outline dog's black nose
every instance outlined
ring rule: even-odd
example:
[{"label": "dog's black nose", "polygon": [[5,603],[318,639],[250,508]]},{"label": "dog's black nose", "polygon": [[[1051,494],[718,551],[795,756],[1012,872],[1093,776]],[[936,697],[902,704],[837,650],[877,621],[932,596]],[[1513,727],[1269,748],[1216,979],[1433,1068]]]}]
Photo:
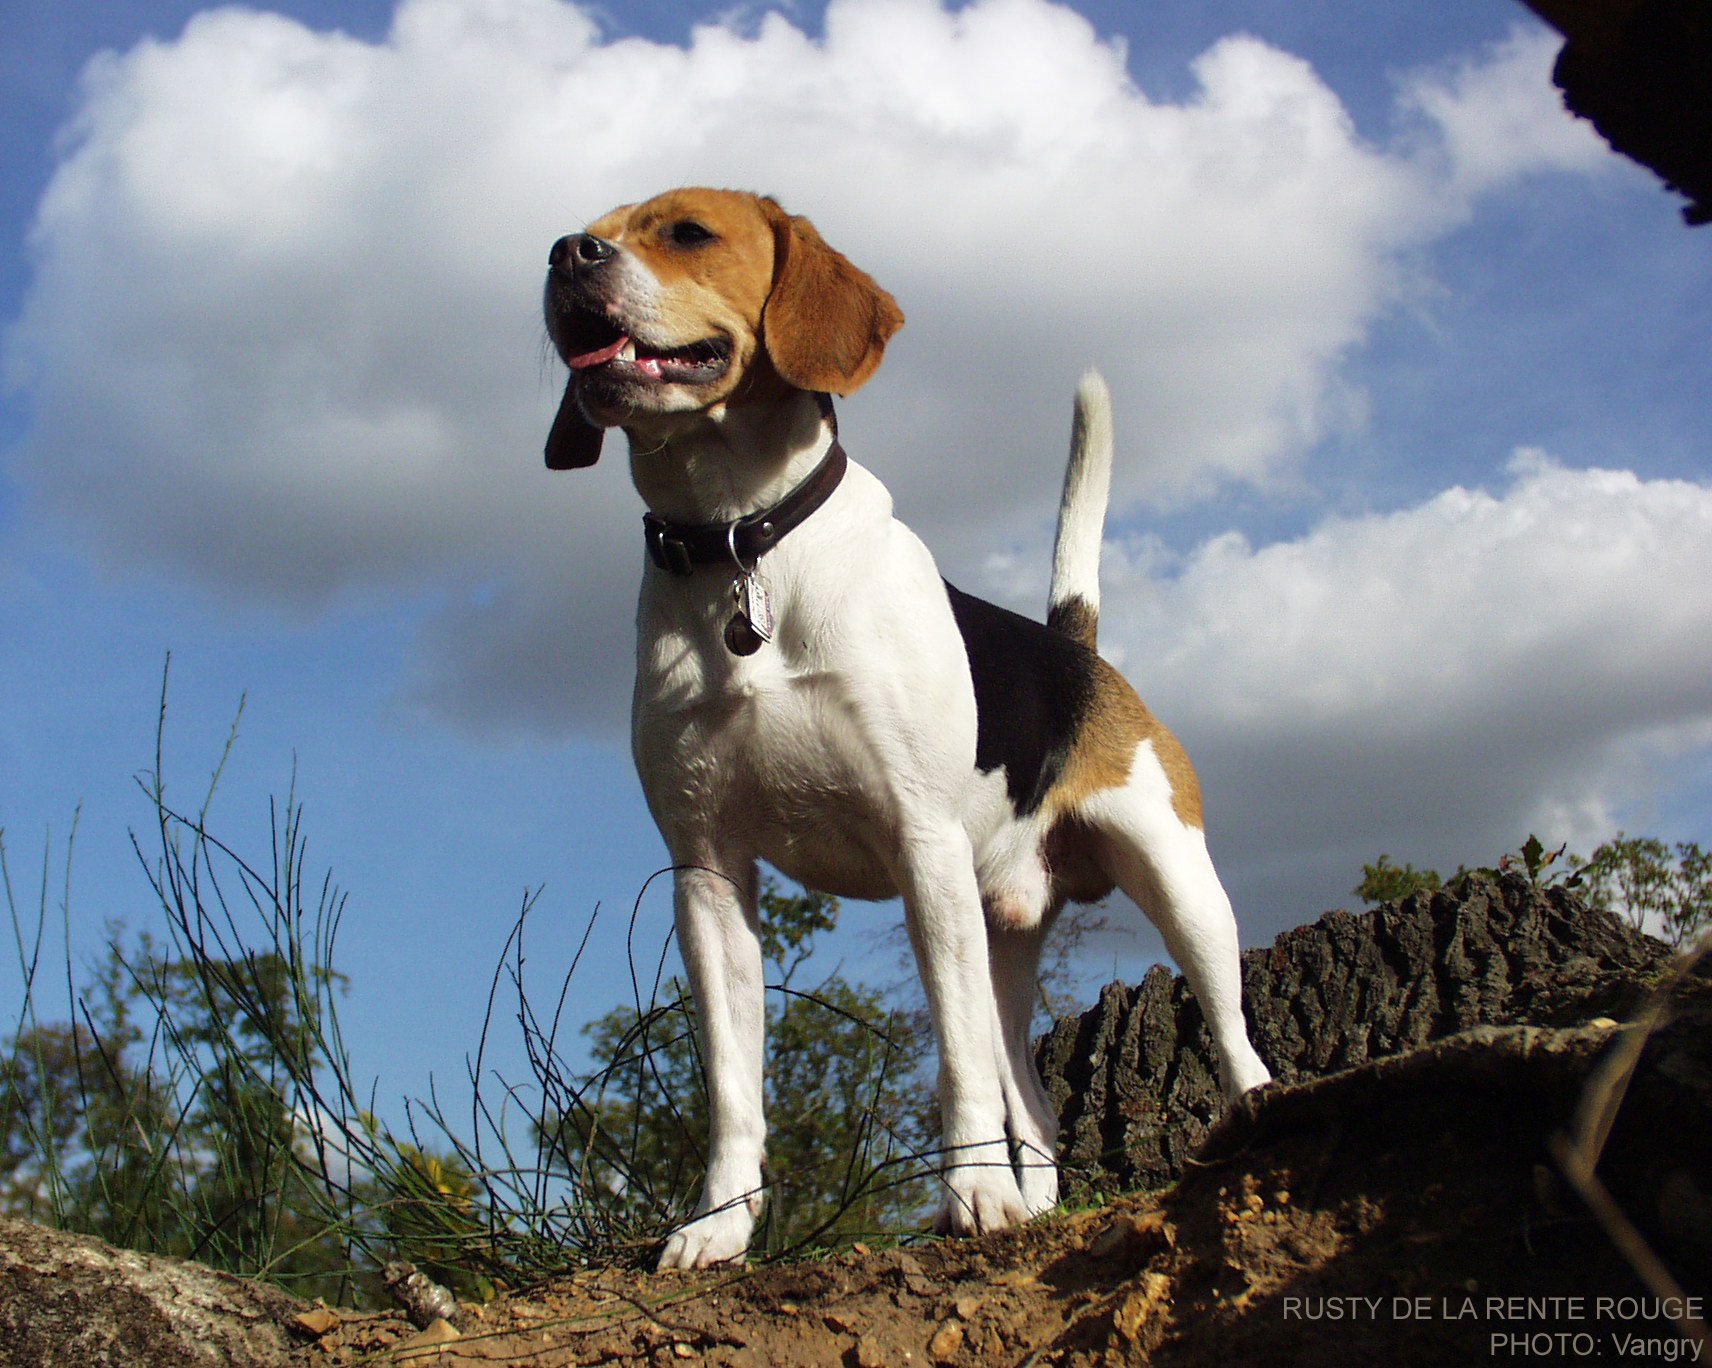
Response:
[{"label": "dog's black nose", "polygon": [[573,270],[597,265],[612,257],[617,250],[613,244],[589,234],[575,234],[560,238],[550,250],[549,259],[550,267],[556,270]]}]

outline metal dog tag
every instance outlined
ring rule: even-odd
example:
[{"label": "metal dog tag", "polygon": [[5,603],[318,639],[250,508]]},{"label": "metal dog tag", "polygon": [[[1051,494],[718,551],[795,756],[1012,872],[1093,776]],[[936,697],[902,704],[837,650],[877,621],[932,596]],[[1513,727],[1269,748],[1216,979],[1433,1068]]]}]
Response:
[{"label": "metal dog tag", "polygon": [[734,581],[732,588],[736,611],[725,626],[724,637],[728,649],[738,656],[752,655],[766,642],[771,640],[775,625],[769,594],[765,587],[750,574],[742,574]]}]

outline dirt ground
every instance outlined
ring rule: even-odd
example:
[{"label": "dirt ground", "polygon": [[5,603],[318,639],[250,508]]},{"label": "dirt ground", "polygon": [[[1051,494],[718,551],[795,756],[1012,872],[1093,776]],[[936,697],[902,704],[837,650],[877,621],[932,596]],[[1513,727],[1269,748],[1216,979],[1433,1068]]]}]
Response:
[{"label": "dirt ground", "polygon": [[[1254,965],[1288,986],[1251,985],[1250,1006],[1287,1082],[1249,1095],[1224,1114],[1180,1105],[1194,1079],[1197,1019],[1183,1006],[1109,994],[1070,1031],[1084,1054],[1079,1139],[1063,1148],[1068,1187],[1121,1182],[1124,1157],[1171,1161],[1158,1190],[1095,1202],[987,1238],[854,1249],[815,1261],[732,1267],[696,1275],[584,1269],[478,1306],[417,1297],[415,1318],[314,1307],[268,1285],[0,1216],[0,1368],[349,1368],[380,1363],[469,1368],[481,1365],[995,1365],[1277,1366],[1712,1363],[1712,959],[1674,964],[1615,935],[1612,919],[1510,881],[1455,899],[1411,900],[1365,921],[1339,913],[1283,938]],[[1319,1008],[1323,1030],[1287,1046]],[[1104,1067],[1120,1052],[1131,1078]]]},{"label": "dirt ground", "polygon": [[1607,1182],[1640,1224],[1667,1231],[1667,1261],[1689,1304],[1660,1305],[1556,1173],[1547,1142],[1572,1114],[1592,1048],[1587,1032],[1541,1032],[1424,1053],[1402,1064],[1371,1066],[1274,1096],[1234,1117],[1216,1139],[1217,1153],[1174,1187],[972,1241],[919,1241],[906,1248],[856,1249],[818,1263],[733,1268],[705,1275],[589,1272],[462,1312],[460,1332],[442,1323],[422,1332],[399,1316],[345,1316],[299,1351],[304,1364],[414,1363],[449,1368],[506,1363],[548,1368],[601,1364],[822,1365],[1306,1365],[1695,1362],[1694,1345],[1668,1319],[1675,1311],[1706,1316],[1712,1281],[1711,1153],[1682,1151],[1703,1141],[1642,1089],[1628,1100],[1607,1149]]}]

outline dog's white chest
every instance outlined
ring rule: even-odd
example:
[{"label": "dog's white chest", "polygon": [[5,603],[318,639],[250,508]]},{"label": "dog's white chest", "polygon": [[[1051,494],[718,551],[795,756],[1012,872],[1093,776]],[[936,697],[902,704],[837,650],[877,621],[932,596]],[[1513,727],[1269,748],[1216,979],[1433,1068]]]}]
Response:
[{"label": "dog's white chest", "polygon": [[633,742],[639,771],[655,817],[713,855],[719,847],[735,847],[762,858],[798,882],[849,898],[884,898],[895,893],[889,862],[881,856],[889,847],[890,778],[861,719],[861,700],[853,696],[847,675],[772,642],[746,658],[713,646],[707,630],[662,634],[639,662]]},{"label": "dog's white chest", "polygon": [[976,716],[968,658],[933,558],[909,530],[893,519],[883,487],[853,463],[845,485],[817,518],[768,555],[757,570],[778,615],[773,639],[749,656],[736,656],[725,645],[725,627],[733,613],[732,578],[712,567],[686,578],[651,573],[642,589],[633,745],[645,792],[674,853],[696,848],[710,862],[761,858],[804,885],[847,898],[886,898],[897,893],[900,834],[952,814],[966,818],[975,780]]}]

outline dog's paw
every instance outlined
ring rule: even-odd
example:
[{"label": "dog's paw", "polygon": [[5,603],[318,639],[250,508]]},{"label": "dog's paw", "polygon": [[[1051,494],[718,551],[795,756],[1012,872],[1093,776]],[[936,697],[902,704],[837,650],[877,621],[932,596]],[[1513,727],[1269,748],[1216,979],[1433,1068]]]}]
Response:
[{"label": "dog's paw", "polygon": [[1037,1216],[1053,1209],[1058,1204],[1059,1192],[1057,1167],[1050,1157],[1042,1158],[1025,1150],[1019,1162],[1020,1172],[1019,1188],[1025,1209],[1030,1217]]},{"label": "dog's paw", "polygon": [[700,1269],[741,1259],[746,1253],[754,1223],[754,1216],[746,1203],[739,1201],[726,1207],[695,1218],[668,1238],[657,1265],[657,1269]]},{"label": "dog's paw", "polygon": [[1247,1092],[1270,1083],[1272,1079],[1270,1072],[1252,1048],[1247,1048],[1237,1057],[1232,1059],[1221,1068],[1221,1085],[1226,1101],[1232,1102]]},{"label": "dog's paw", "polygon": [[981,1234],[1009,1227],[1026,1221],[1030,1213],[1009,1164],[980,1167],[963,1166],[947,1172],[943,1177],[948,1193],[933,1227],[939,1232],[959,1236]]}]

